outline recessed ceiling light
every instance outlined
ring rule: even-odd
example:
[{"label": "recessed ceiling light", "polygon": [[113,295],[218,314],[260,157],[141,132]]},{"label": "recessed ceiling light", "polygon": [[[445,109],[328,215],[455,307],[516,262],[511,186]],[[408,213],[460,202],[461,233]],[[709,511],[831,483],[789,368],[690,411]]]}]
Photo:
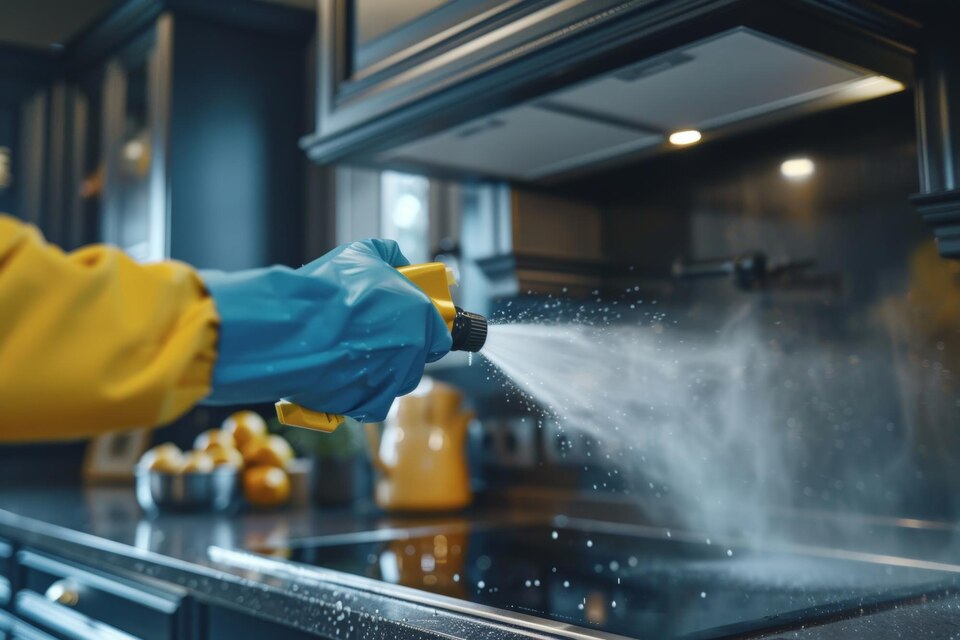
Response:
[{"label": "recessed ceiling light", "polygon": [[683,146],[693,144],[701,140],[702,136],[698,130],[683,130],[672,133],[669,137],[669,142],[674,145],[679,146]]},{"label": "recessed ceiling light", "polygon": [[815,163],[809,158],[803,157],[787,159],[781,163],[780,170],[781,174],[786,178],[792,180],[802,180],[811,176],[815,170]]}]

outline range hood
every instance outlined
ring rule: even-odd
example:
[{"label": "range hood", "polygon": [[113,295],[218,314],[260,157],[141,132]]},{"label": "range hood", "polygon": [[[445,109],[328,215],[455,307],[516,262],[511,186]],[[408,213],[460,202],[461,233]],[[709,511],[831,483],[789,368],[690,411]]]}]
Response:
[{"label": "range hood", "polygon": [[800,115],[882,96],[905,88],[900,82],[748,28],[740,26],[533,100],[379,153],[377,162],[431,166],[515,180],[536,181],[602,163],[654,153],[668,148],[667,137],[676,130],[697,129],[707,139]]}]

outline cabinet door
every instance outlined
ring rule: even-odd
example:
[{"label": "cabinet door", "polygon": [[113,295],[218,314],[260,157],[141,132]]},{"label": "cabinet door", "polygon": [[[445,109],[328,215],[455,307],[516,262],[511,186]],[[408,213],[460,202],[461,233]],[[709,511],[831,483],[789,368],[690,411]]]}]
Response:
[{"label": "cabinet door", "polygon": [[0,608],[4,608],[8,606],[12,596],[13,587],[11,581],[13,573],[13,548],[11,544],[0,539]]},{"label": "cabinet door", "polygon": [[105,166],[103,152],[103,129],[104,119],[103,111],[105,68],[99,67],[82,73],[70,87],[73,130],[69,154],[70,198],[67,203],[71,208],[71,233],[66,242],[68,248],[74,248],[101,241],[101,211],[103,196]]},{"label": "cabinet door", "polygon": [[59,640],[59,639],[5,612],[0,611],[0,640]]},{"label": "cabinet door", "polygon": [[[401,3],[388,0],[319,0],[319,67],[316,141],[331,137],[337,133],[369,122],[484,73],[489,74],[493,59],[499,65],[564,38],[572,24],[589,23],[594,15],[623,0],[413,0]],[[319,160],[327,150],[314,153]]]},{"label": "cabinet door", "polygon": [[40,226],[52,241],[58,240],[54,227],[60,221],[53,205],[59,196],[58,185],[54,184],[56,152],[54,146],[55,125],[63,126],[58,118],[59,94],[55,95],[58,84],[54,79],[53,57],[38,53],[0,48],[0,93],[0,212],[16,216]]},{"label": "cabinet door", "polygon": [[102,115],[102,150],[104,161],[104,179],[102,205],[101,240],[119,246],[136,259],[146,261],[160,260],[168,256],[167,150],[172,27],[170,16],[163,16],[157,22],[155,28],[130,45],[106,65],[104,81]]},{"label": "cabinet door", "polygon": [[149,585],[102,573],[42,554],[29,551],[20,551],[17,557],[22,579],[13,606],[15,613],[32,624],[54,631],[58,635],[79,640],[90,638],[112,638],[117,640],[134,637],[146,640],[173,640],[189,636],[190,609],[184,591],[155,584]]},{"label": "cabinet door", "polygon": [[3,539],[0,539],[0,577],[11,579],[14,570],[13,557],[13,547],[11,543]]},{"label": "cabinet door", "polygon": [[265,638],[281,638],[285,640],[311,640],[326,639],[327,637],[298,630],[273,622],[248,615],[240,612],[219,607],[211,606],[207,612],[207,621],[205,637],[215,640],[223,639],[238,640],[259,640]]},{"label": "cabinet door", "polygon": [[14,150],[17,145],[18,124],[20,110],[17,105],[0,103],[0,211],[11,213],[16,212],[16,193],[14,189],[15,165]]},{"label": "cabinet door", "polygon": [[353,76],[370,72],[372,67],[397,62],[399,58],[412,55],[416,50],[440,34],[500,5],[506,4],[505,0],[406,0],[402,3],[391,0],[348,0],[345,7],[347,13],[345,26],[350,44],[350,63]]}]

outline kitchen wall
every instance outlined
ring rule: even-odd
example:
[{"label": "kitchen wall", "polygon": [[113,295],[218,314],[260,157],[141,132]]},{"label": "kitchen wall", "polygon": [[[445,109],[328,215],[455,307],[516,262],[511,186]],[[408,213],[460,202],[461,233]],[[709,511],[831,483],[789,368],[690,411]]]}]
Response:
[{"label": "kitchen wall", "polygon": [[[617,322],[625,330],[656,328],[649,342],[682,369],[673,382],[651,381],[651,415],[636,414],[622,425],[599,416],[590,430],[615,451],[637,450],[633,456],[595,457],[588,463],[550,459],[524,472],[486,473],[494,485],[577,486],[589,498],[617,494],[655,508],[658,504],[707,513],[759,504],[953,519],[958,513],[956,462],[960,453],[960,382],[953,373],[960,365],[960,289],[957,265],[938,257],[931,235],[907,199],[918,190],[911,95],[904,93],[735,138],[713,141],[551,188],[552,192],[595,203],[603,211],[605,258],[612,263],[630,265],[643,305]],[[685,282],[670,275],[675,260],[733,256],[752,251],[764,251],[772,265],[813,261],[813,265],[771,280],[765,290],[738,289],[731,276]],[[780,173],[782,160],[802,156],[814,161],[815,173],[805,180],[789,180]],[[713,377],[703,369],[711,354],[728,359]],[[618,398],[616,389],[607,394],[612,414]],[[584,362],[584,371],[615,364]],[[642,388],[621,391],[636,398],[645,396]]]}]

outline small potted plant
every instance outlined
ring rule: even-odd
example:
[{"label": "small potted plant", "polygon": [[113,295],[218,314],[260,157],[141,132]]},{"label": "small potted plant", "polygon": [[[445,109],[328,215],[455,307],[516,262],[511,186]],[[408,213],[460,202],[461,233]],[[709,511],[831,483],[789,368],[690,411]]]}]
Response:
[{"label": "small potted plant", "polygon": [[327,433],[300,428],[283,426],[274,420],[271,426],[289,442],[300,456],[311,458],[313,462],[311,492],[314,503],[327,506],[344,506],[360,499],[368,499],[370,494],[370,469],[364,453],[364,442],[360,424],[349,418],[332,433]]}]

